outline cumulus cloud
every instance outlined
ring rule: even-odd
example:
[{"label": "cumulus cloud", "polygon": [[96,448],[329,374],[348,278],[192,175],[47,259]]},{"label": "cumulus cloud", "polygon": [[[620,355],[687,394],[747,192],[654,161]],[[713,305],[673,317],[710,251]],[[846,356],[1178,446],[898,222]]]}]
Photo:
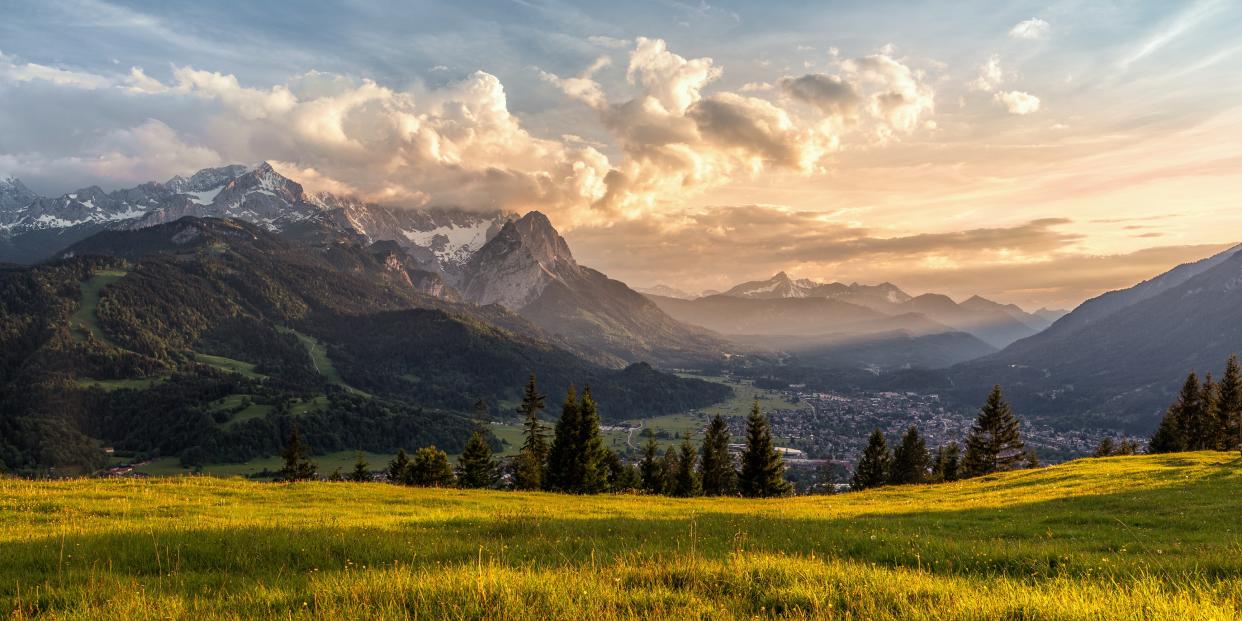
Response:
[{"label": "cumulus cloud", "polygon": [[723,72],[711,58],[686,58],[670,50],[663,40],[638,38],[630,54],[625,76],[633,91],[613,99],[593,77],[594,66],[576,78],[565,78],[541,72],[541,78],[559,87],[567,95],[596,109],[624,156],[606,176],[607,194],[593,205],[601,212],[631,215],[648,212],[666,195],[680,196],[774,168],[807,174],[821,170],[824,157],[839,148],[846,130],[853,127],[862,109],[870,112],[872,134],[891,139],[914,130],[932,113],[934,94],[917,73],[886,54],[847,61],[842,67],[845,75],[812,74],[784,77],[775,84],[752,82],[738,91],[708,91]]},{"label": "cumulus cloud", "polygon": [[1047,38],[1050,32],[1051,26],[1047,21],[1037,18],[1032,18],[1020,22],[1011,28],[1008,34],[1010,38],[1025,40],[1038,40]]},{"label": "cumulus cloud", "polygon": [[1002,69],[999,56],[994,54],[988,60],[980,69],[978,77],[971,83],[971,87],[976,90],[990,92],[999,86],[1005,79],[1005,74],[1003,69]]},{"label": "cumulus cloud", "polygon": [[868,98],[868,108],[872,116],[885,122],[878,129],[879,136],[889,139],[898,133],[910,133],[918,127],[920,120],[934,112],[934,90],[921,80],[921,75],[888,54],[876,54],[861,58],[846,60],[841,65],[847,74],[862,83],[878,87]]},{"label": "cumulus cloud", "polygon": [[825,113],[846,117],[853,116],[859,103],[859,98],[852,85],[844,81],[841,77],[822,74],[807,74],[796,78],[788,77],[781,80],[780,85],[785,92],[795,99],[815,106]]},{"label": "cumulus cloud", "polygon": [[[630,44],[621,93],[610,93],[597,77],[613,60],[604,54],[574,77],[564,77],[541,71],[539,77],[595,111],[612,141],[606,146],[574,137],[541,138],[530,133],[509,109],[505,88],[496,77],[481,70],[439,87],[417,85],[404,89],[346,75],[310,71],[277,84],[243,84],[234,74],[174,65],[170,78],[158,79],[138,67],[111,76],[20,63],[10,56],[0,56],[0,86],[44,84],[51,88],[91,89],[100,94],[90,108],[101,126],[126,116],[133,139],[123,144],[122,135],[64,145],[62,155],[40,152],[22,161],[45,163],[36,174],[49,175],[53,162],[96,160],[112,164],[90,167],[91,179],[113,172],[127,183],[140,171],[134,162],[146,156],[180,168],[179,173],[218,163],[273,160],[311,189],[357,192],[363,198],[398,205],[453,205],[471,208],[539,209],[550,212],[566,228],[673,209],[693,194],[773,169],[809,174],[824,170],[827,155],[839,149],[848,131],[862,140],[890,140],[915,130],[932,114],[934,94],[921,75],[887,53],[839,62],[841,75],[818,73],[789,77],[738,92],[712,88],[724,71],[712,58],[686,58],[669,49],[665,41],[639,37]],[[99,135],[86,128],[57,135]],[[595,44],[613,48],[615,41],[598,39]],[[611,147],[619,156],[603,155]]]},{"label": "cumulus cloud", "polygon": [[1024,115],[1038,111],[1040,107],[1040,99],[1037,97],[1028,93],[1020,91],[1006,91],[996,93],[995,97],[997,101],[1003,103],[1011,114]]}]

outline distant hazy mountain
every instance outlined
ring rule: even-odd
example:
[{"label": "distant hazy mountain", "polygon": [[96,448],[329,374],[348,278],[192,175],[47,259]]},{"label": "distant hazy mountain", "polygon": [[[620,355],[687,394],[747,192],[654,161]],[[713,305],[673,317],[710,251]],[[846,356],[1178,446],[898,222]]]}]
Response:
[{"label": "distant hazy mountain", "polygon": [[1219,372],[1229,354],[1242,352],[1242,254],[1235,248],[1214,257],[1179,267],[1129,289],[1107,293],[1086,302],[1041,333],[1015,343],[996,354],[960,365],[952,370],[953,382],[967,392],[985,390],[985,384],[1002,383],[1021,409],[1050,418],[1149,432],[1190,370]]},{"label": "distant hazy mountain", "polygon": [[764,299],[803,298],[825,298],[839,300],[862,306],[881,309],[902,303],[910,299],[909,295],[890,283],[871,286],[854,283],[848,285],[840,283],[821,283],[806,279],[793,280],[783,271],[765,281],[753,281],[740,284],[723,293],[726,296],[732,297]]},{"label": "distant hazy mountain", "polygon": [[497,235],[470,258],[463,270],[460,290],[466,300],[479,305],[498,304],[519,314],[545,329],[583,348],[604,353],[614,363],[645,360],[667,365],[687,365],[715,359],[731,348],[727,343],[703,330],[678,323],[648,299],[622,283],[577,263],[566,243],[543,214],[531,211],[521,218],[507,223]]},{"label": "distant hazy mountain", "polygon": [[692,299],[700,297],[677,288],[662,284],[658,284],[651,287],[641,288],[635,288],[639,293],[680,299]]},{"label": "distant hazy mountain", "polygon": [[[1027,313],[1015,305],[1003,305],[975,295],[960,305],[944,295],[930,294],[913,297],[891,283],[873,285],[816,282],[808,279],[792,279],[783,271],[766,280],[741,283],[722,294],[687,300],[674,296],[651,295],[653,300],[676,319],[729,335],[846,335],[855,338],[870,334],[886,341],[883,347],[889,349],[900,347],[900,341],[891,338],[894,331],[913,338],[942,333],[959,332],[969,334],[985,342],[989,347],[964,347],[952,354],[936,357],[941,361],[959,361],[1003,347],[1019,339],[1030,336],[1050,325],[1049,312],[1042,316]],[[944,338],[939,345],[951,346],[953,341]]]}]

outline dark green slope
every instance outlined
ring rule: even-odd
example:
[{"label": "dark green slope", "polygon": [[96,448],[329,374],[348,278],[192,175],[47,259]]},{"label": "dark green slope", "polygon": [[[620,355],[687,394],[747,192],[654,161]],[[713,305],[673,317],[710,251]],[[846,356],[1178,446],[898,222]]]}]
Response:
[{"label": "dark green slope", "polygon": [[0,458],[9,469],[58,465],[97,466],[99,444],[134,452],[181,455],[186,462],[246,459],[275,452],[295,421],[316,450],[412,448],[433,441],[452,451],[464,439],[470,423],[462,413],[481,397],[494,406],[515,400],[526,375],[534,371],[554,400],[571,382],[591,384],[604,414],[624,418],[710,404],[725,397],[726,388],[664,374],[617,371],[592,364],[523,319],[498,307],[469,307],[431,295],[425,275],[382,249],[330,237],[294,241],[236,221],[189,218],[139,231],[102,233],[70,248],[57,263],[0,271]]}]

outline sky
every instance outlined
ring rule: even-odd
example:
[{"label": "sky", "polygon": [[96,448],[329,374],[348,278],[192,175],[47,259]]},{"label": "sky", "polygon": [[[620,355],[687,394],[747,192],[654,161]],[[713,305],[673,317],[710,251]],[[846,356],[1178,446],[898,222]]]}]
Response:
[{"label": "sky", "polygon": [[39,193],[55,195],[92,184],[111,190],[227,163],[270,162],[309,189],[348,193],[397,207],[447,206],[545,212],[565,236],[579,261],[639,288],[662,283],[694,293],[785,272],[822,281],[892,282],[912,293],[976,294],[1029,307],[1070,307],[1099,292],[1128,286],[1242,240],[1242,5],[1229,0],[1052,2],[570,2],[531,0],[452,2],[109,2],[101,0],[0,1],[0,175],[15,175]]}]

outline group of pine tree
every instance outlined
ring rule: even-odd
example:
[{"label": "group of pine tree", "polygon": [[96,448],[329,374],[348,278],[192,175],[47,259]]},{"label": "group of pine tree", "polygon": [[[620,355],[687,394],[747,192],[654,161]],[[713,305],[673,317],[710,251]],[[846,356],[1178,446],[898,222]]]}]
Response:
[{"label": "group of pine tree", "polygon": [[[524,443],[509,465],[508,485],[517,490],[539,490],[584,494],[631,491],[686,497],[740,495],[748,497],[784,496],[792,492],[792,486],[784,477],[785,467],[771,435],[768,421],[755,403],[747,419],[745,444],[739,461],[732,456],[729,428],[721,415],[712,418],[700,446],[694,446],[687,435],[678,448],[670,447],[661,455],[654,437],[649,437],[640,463],[627,464],[603,442],[597,405],[588,387],[579,395],[571,385],[550,438],[539,416],[547,404],[532,375],[527,383],[518,412],[523,416]],[[390,483],[434,487],[493,488],[501,486],[502,470],[482,429],[476,427],[454,469],[446,453],[432,446],[419,449],[412,457],[401,450],[383,472]],[[290,482],[315,478],[316,467],[307,457],[309,451],[294,428],[283,455],[285,463],[279,478]],[[335,471],[330,480],[368,481],[373,478],[361,453],[350,475]]]},{"label": "group of pine tree", "polygon": [[1168,409],[1149,443],[1149,451],[1153,453],[1210,450],[1233,450],[1242,445],[1242,373],[1236,356],[1231,356],[1218,383],[1209,372],[1202,381],[1193,371],[1188,375],[1176,400]]},{"label": "group of pine tree", "polygon": [[895,449],[891,451],[882,430],[873,430],[849,486],[857,490],[882,486],[951,481],[1025,467],[1037,467],[1039,462],[1034,451],[1026,449],[1021,437],[1019,423],[1009,404],[1005,401],[1000,387],[996,386],[991,391],[966,440],[964,454],[959,443],[951,442],[931,453],[914,425],[909,428]]}]

